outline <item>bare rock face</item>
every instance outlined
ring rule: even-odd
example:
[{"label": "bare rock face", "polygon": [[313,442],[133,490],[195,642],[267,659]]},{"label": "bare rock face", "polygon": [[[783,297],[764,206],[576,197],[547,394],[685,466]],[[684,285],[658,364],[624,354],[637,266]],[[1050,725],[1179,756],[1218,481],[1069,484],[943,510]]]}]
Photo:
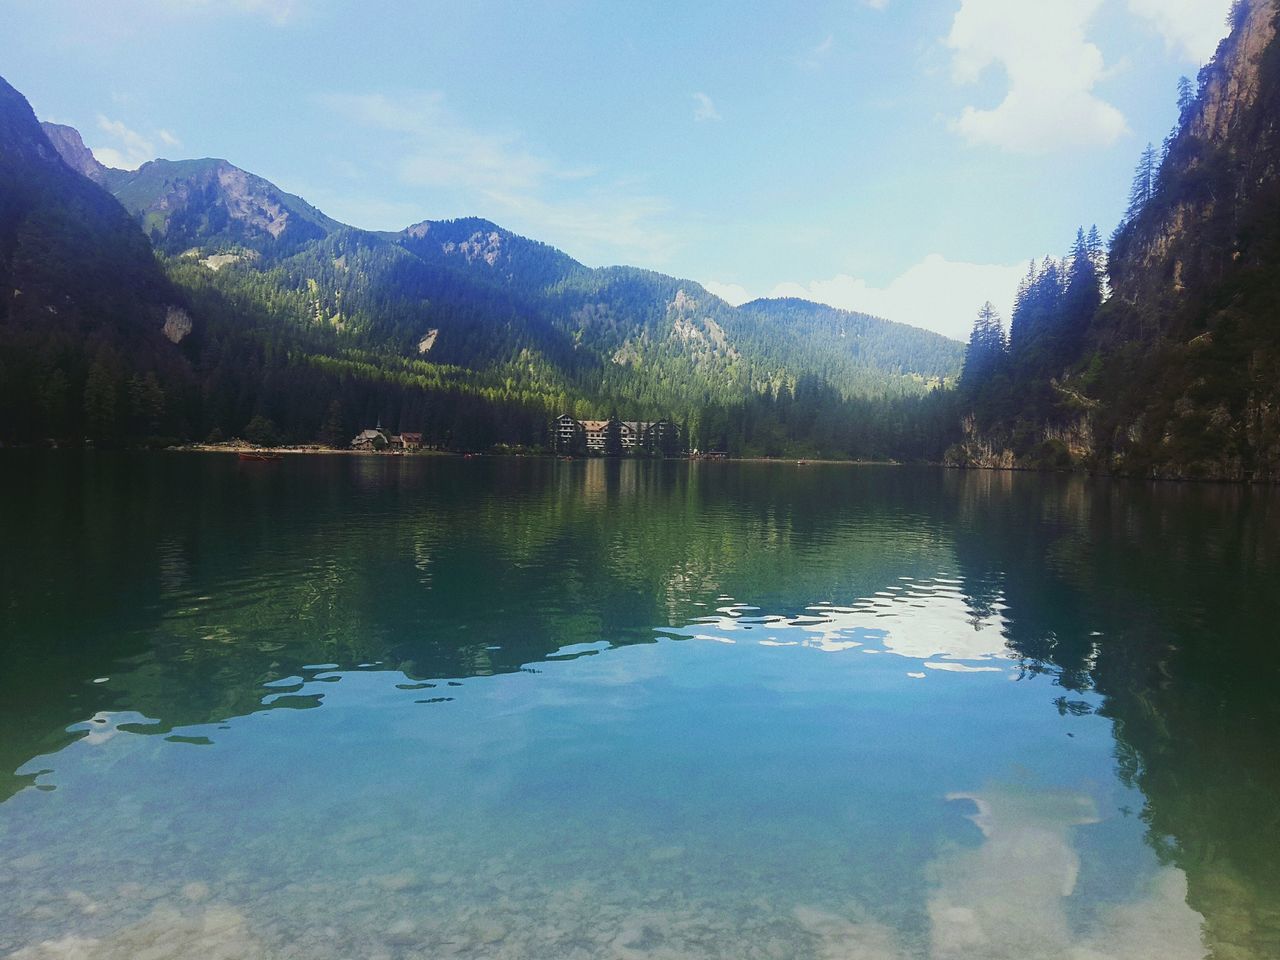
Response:
[{"label": "bare rock face", "polygon": [[1001,442],[985,435],[979,430],[976,418],[972,413],[962,418],[963,441],[955,445],[946,452],[944,462],[949,466],[956,467],[1009,470],[1016,467],[1016,458],[1014,453]]},{"label": "bare rock face", "polygon": [[495,266],[502,252],[502,237],[496,230],[487,233],[477,232],[461,243],[448,242],[442,245],[442,250],[445,254],[460,253],[469,264],[481,259],[491,267]]},{"label": "bare rock face", "polygon": [[42,121],[41,127],[49,140],[64,162],[74,170],[100,185],[105,185],[107,168],[98,161],[84,143],[80,134],[74,127]]},{"label": "bare rock face", "polygon": [[185,310],[171,305],[167,310],[165,322],[162,329],[164,336],[176,345],[193,331],[193,321]]},{"label": "bare rock face", "polygon": [[222,163],[217,171],[217,182],[222,189],[228,214],[235,219],[278,238],[287,228],[290,214],[262,185],[262,181],[227,163]]},{"label": "bare rock face", "polygon": [[1221,42],[1212,62],[1201,72],[1201,93],[1191,116],[1169,144],[1162,177],[1167,186],[1156,204],[1137,218],[1132,237],[1111,268],[1115,291],[1128,303],[1164,304],[1163,315],[1171,315],[1187,290],[1215,282],[1231,270],[1239,255],[1238,225],[1278,173],[1272,161],[1280,131],[1271,113],[1274,92],[1268,93],[1263,61],[1276,39],[1280,0],[1246,0],[1235,17],[1230,35]]},{"label": "bare rock face", "polygon": [[1213,66],[1208,70],[1203,105],[1191,125],[1192,136],[1211,141],[1225,141],[1234,131],[1235,124],[1256,101],[1259,93],[1260,66],[1264,53],[1275,37],[1277,15],[1280,11],[1277,0],[1253,0],[1244,7],[1242,22],[1220,46]]}]

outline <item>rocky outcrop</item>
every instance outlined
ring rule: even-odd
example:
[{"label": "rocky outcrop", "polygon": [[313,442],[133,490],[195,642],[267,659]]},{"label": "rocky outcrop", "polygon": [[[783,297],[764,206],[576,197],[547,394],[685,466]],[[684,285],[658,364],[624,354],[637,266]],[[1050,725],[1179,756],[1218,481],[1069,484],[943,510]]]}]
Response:
[{"label": "rocky outcrop", "polygon": [[[1280,290],[1280,0],[1244,0],[1235,7],[1231,32],[1200,76],[1200,94],[1186,109],[1169,141],[1152,197],[1116,232],[1109,268],[1113,297],[1094,317],[1079,355],[1065,359],[1076,367],[1059,388],[1059,413],[1065,422],[1084,406],[1090,410],[1097,451],[1087,460],[1094,469],[1153,477],[1255,481],[1280,480],[1280,320],[1275,309]],[[1071,449],[1070,437],[1049,437]]]},{"label": "rocky outcrop", "polygon": [[166,312],[166,316],[162,331],[166,338],[176,345],[193,331],[193,323],[191,317],[185,310],[175,306],[169,306]]},{"label": "rocky outcrop", "polygon": [[99,185],[106,185],[108,168],[99,162],[89,148],[85,145],[81,136],[74,127],[42,121],[41,127],[51,143],[64,162],[71,168]]},{"label": "rocky outcrop", "polygon": [[170,255],[203,250],[216,254],[228,251],[289,252],[309,242],[324,239],[342,226],[300,198],[282,191],[268,181],[218,158],[179,161],[155,160],[144,164],[136,171],[108,171],[107,184],[113,194],[140,223],[158,249]]},{"label": "rocky outcrop", "polygon": [[1229,36],[1222,42],[1212,64],[1205,69],[1202,80],[1203,94],[1189,126],[1190,135],[1202,140],[1221,142],[1229,140],[1246,111],[1256,102],[1260,92],[1260,67],[1265,53],[1276,36],[1278,7],[1277,0],[1251,0],[1238,9],[1238,20]]},{"label": "rocky outcrop", "polygon": [[[1274,59],[1280,0],[1245,0],[1237,10],[1234,28],[1200,76],[1200,94],[1169,142],[1155,195],[1138,216],[1119,231],[1111,265],[1112,283],[1122,300],[1138,306],[1158,307],[1156,320],[1147,333],[1167,333],[1186,295],[1229,274],[1247,254],[1243,247],[1243,227],[1259,198],[1267,194],[1280,176],[1275,160],[1280,141],[1274,76],[1269,75],[1268,58]],[[1129,330],[1125,336],[1141,335],[1141,330]]]},{"label": "rocky outcrop", "polygon": [[1013,469],[1018,466],[1015,453],[999,440],[980,432],[975,416],[971,414],[962,419],[963,440],[947,450],[944,459],[945,465],[953,467],[989,469]]}]

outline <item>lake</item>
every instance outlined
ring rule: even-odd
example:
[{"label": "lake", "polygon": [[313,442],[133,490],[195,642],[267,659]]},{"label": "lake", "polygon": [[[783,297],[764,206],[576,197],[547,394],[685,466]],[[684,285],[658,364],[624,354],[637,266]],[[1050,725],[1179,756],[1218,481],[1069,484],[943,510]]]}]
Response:
[{"label": "lake", "polygon": [[1280,957],[1279,497],[1267,490],[868,466],[309,456],[265,464],[203,454],[7,453],[0,466],[0,957],[45,958],[699,958],[1186,960]]}]

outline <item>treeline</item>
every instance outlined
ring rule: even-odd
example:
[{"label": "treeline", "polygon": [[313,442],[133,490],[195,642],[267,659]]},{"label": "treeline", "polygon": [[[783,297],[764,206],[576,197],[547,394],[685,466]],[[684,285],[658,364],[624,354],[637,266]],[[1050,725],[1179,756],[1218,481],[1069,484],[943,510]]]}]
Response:
[{"label": "treeline", "polygon": [[1241,88],[1234,70],[1249,70],[1241,27],[1252,18],[1273,16],[1273,8],[1242,1],[1231,9],[1232,33],[1194,83],[1185,77],[1178,84],[1176,125],[1160,147],[1148,144],[1137,164],[1124,217],[1111,238],[1107,256],[1097,231],[1080,232],[1068,256],[1034,264],[1020,287],[1008,332],[988,304],[979,317],[969,342],[958,393],[970,428],[951,457],[958,462],[993,460],[1028,466],[1072,467],[1144,476],[1274,480],[1280,473],[1280,290],[1280,46],[1273,41],[1256,65],[1256,81]]},{"label": "treeline", "polygon": [[710,405],[691,415],[689,433],[693,445],[700,450],[723,450],[734,456],[785,457],[939,462],[958,433],[959,409],[954,391],[936,390],[924,396],[887,398],[845,398],[829,384],[816,377],[801,377],[796,383],[761,392],[730,406]]},{"label": "treeline", "polygon": [[982,430],[1005,427],[1016,453],[1024,455],[1046,419],[1058,409],[1064,397],[1060,382],[1082,350],[1088,328],[1104,299],[1105,254],[1096,226],[1086,233],[1082,227],[1068,256],[1033,263],[1018,288],[1008,334],[992,303],[986,303],[979,312],[968,343],[959,386],[960,396]]},{"label": "treeline", "polygon": [[[428,444],[466,450],[505,446],[549,448],[551,420],[563,413],[594,420],[615,409],[636,420],[670,420],[683,426],[680,445],[740,454],[916,459],[938,447],[934,413],[946,405],[933,393],[959,369],[959,345],[930,333],[865,316],[794,301],[764,301],[736,310],[690,281],[625,266],[591,270],[558,251],[476,219],[421,224],[394,235],[347,228],[263,180],[220,161],[158,162],[106,177],[115,197],[60,161],[24,98],[0,79],[0,429],[0,443],[150,445],[241,436],[259,442],[346,444],[358,430],[380,421],[390,430],[421,432]],[[222,182],[229,172],[243,192],[229,197]]]}]

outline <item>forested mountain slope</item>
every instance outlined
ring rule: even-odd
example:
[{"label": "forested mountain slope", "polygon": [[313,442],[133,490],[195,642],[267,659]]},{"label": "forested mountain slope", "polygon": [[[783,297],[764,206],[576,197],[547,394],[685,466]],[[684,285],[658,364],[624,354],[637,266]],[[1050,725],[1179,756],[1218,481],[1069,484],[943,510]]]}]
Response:
[{"label": "forested mountain slope", "polygon": [[183,388],[188,366],[174,343],[189,327],[182,293],[166,278],[142,232],[116,200],[59,158],[24,98],[0,78],[0,437],[24,437],[36,422],[51,435],[63,435],[117,416],[114,380],[130,377],[133,393],[145,405],[163,379]]},{"label": "forested mountain slope", "polygon": [[[843,428],[840,417],[900,404],[883,424],[906,417],[900,401],[921,397],[958,374],[962,346],[923,330],[797,301],[759,302],[735,309],[693,282],[631,267],[588,268],[560,251],[480,219],[420,222],[400,232],[366,231],[337,222],[301,199],[223,160],[150,161],[134,172],[101,166],[72,127],[37,123],[21,96],[9,88],[15,120],[3,128],[6,153],[5,196],[45,198],[4,217],[6,235],[22,229],[23,243],[7,239],[5,271],[29,271],[3,329],[8,365],[21,373],[6,378],[8,422],[0,429],[0,440],[173,438],[253,432],[265,438],[340,442],[364,422],[381,419],[396,429],[420,429],[436,442],[482,447],[495,442],[541,444],[554,413],[672,417],[689,422],[691,442],[757,452],[823,449],[833,455],[893,455],[886,432]],[[40,292],[80,303],[83,328],[23,325]],[[77,203],[96,211],[79,231],[65,210]],[[98,369],[93,390],[106,413],[88,415],[89,370]],[[63,399],[42,401],[41,385],[53,375]],[[9,248],[31,250],[38,236],[45,237],[42,255],[9,256]],[[93,228],[95,215],[116,233]]]},{"label": "forested mountain slope", "polygon": [[629,267],[589,268],[550,246],[515,235],[486,220],[423,221],[398,232],[365,231],[333,220],[301,199],[222,160],[151,161],[135,171],[110,170],[96,163],[73,129],[46,123],[45,130],[68,164],[107,188],[131,212],[153,243],[172,279],[225,328],[274,329],[273,337],[301,338],[325,356],[354,350],[373,366],[392,372],[418,362],[471,373],[482,382],[542,398],[547,406],[599,417],[614,408],[640,416],[693,416],[710,405],[726,407],[794,388],[799,378],[818,377],[841,398],[919,396],[957,374],[962,348],[946,338],[888,321],[790,302],[732,308],[696,283]]},{"label": "forested mountain slope", "polygon": [[961,388],[971,415],[964,440],[951,454],[956,462],[1080,465],[1103,471],[1172,477],[1280,479],[1280,46],[1277,42],[1278,0],[1241,0],[1233,7],[1229,34],[1195,84],[1185,80],[1179,92],[1179,121],[1160,151],[1150,147],[1138,166],[1127,216],[1113,237],[1106,267],[1111,293],[1104,303],[1097,250],[1081,235],[1072,256],[1034,267],[1019,296],[1009,338],[974,335]]},{"label": "forested mountain slope", "polygon": [[219,161],[155,162],[144,165],[132,179],[109,178],[110,187],[169,257],[192,258],[219,274],[211,282],[229,295],[298,299],[297,322],[328,323],[363,346],[521,379],[530,374],[579,394],[591,409],[617,404],[686,409],[709,400],[727,401],[812,373],[820,373],[844,395],[912,395],[957,372],[961,352],[956,344],[934,334],[864,316],[849,324],[853,339],[810,337],[812,324],[791,326],[772,309],[733,309],[695,283],[625,266],[592,270],[550,246],[514,234],[486,220],[423,221],[397,233],[377,233],[340,225],[270,184]]}]

